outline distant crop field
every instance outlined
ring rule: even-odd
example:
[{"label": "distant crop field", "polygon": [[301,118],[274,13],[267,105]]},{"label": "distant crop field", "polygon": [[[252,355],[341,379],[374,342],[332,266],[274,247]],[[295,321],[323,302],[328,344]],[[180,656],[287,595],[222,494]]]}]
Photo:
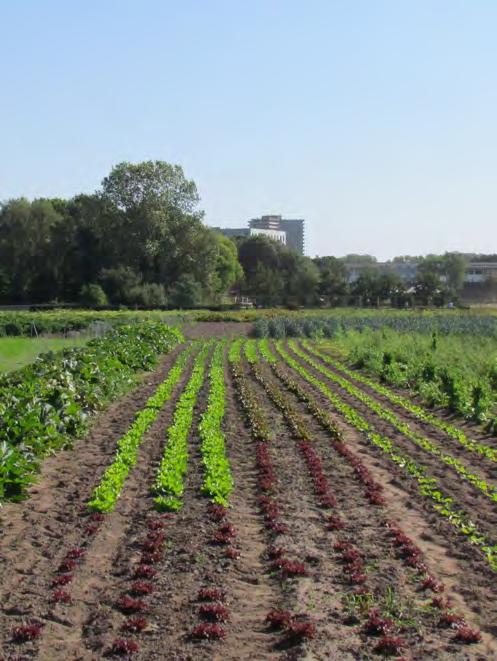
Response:
[{"label": "distant crop field", "polygon": [[51,351],[58,351],[67,347],[79,346],[84,344],[87,340],[83,338],[39,338],[17,337],[4,337],[0,339],[0,373],[11,371],[19,368],[33,361],[39,355]]}]

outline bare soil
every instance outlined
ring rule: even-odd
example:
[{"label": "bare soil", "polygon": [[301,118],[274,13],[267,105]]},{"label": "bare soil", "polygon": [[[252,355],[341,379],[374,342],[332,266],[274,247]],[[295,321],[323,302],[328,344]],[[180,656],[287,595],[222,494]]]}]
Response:
[{"label": "bare soil", "polygon": [[[497,590],[495,577],[477,549],[468,544],[418,494],[416,484],[395,467],[359,433],[340,420],[345,441],[383,487],[384,507],[370,505],[350,463],[337,451],[335,439],[296,397],[288,391],[267,365],[260,368],[265,381],[283,392],[287,406],[299,416],[312,438],[313,447],[337,503],[333,511],[345,523],[342,531],[329,530],[329,510],[319,505],[312,477],[287,411],[275,407],[247,364],[244,368],[246,380],[275,436],[268,449],[276,480],[274,495],[280,506],[285,532],[269,532],[260,508],[255,443],[242,417],[228,365],[226,369],[226,411],[224,423],[227,451],[235,484],[227,519],[237,532],[233,545],[240,557],[227,558],[224,546],[212,542],[218,526],[201,491],[203,477],[198,426],[208,398],[207,379],[197,399],[188,445],[189,458],[183,503],[179,513],[164,515],[155,512],[150,490],[178,398],[191,373],[192,358],[176,390],[143,440],[137,466],[132,470],[117,506],[88,540],[85,503],[115,451],[116,443],[152,392],[165,377],[180,348],[175,349],[143,383],[101,415],[88,436],[76,443],[74,449],[48,458],[27,502],[6,505],[2,512],[0,546],[0,660],[87,661],[106,658],[114,639],[128,637],[122,630],[126,618],[116,604],[130,589],[151,525],[160,524],[166,535],[165,549],[154,565],[158,572],[151,595],[144,598],[148,625],[143,633],[129,636],[138,642],[140,650],[131,657],[140,661],[236,661],[348,660],[381,658],[374,650],[378,638],[364,634],[366,612],[354,605],[354,589],[333,546],[338,541],[352,540],[365,564],[371,604],[397,612],[397,623],[406,642],[405,659],[497,659]],[[445,595],[453,598],[457,611],[484,633],[481,644],[467,647],[454,642],[454,630],[440,628],[436,614],[426,606],[431,595],[419,589],[419,580],[396,553],[384,521],[395,521],[423,551],[430,572],[445,584]],[[190,634],[201,621],[198,591],[206,587],[224,590],[230,615],[224,641],[194,641]],[[281,632],[270,629],[264,619],[271,608],[282,608],[311,617],[317,626],[316,637],[304,643],[289,642]],[[67,589],[73,601],[66,605],[49,603],[50,585],[66,552],[79,546],[86,550]],[[440,472],[425,456],[425,464],[462,503],[490,530],[494,514],[452,474]],[[205,322],[186,329],[189,338],[249,335],[252,324]],[[269,552],[272,545],[283,547],[288,557],[304,564],[308,575],[284,580],[272,567]],[[32,619],[44,624],[40,639],[19,645],[12,641],[12,627]],[[302,387],[328,412],[331,404],[315,389],[297,376]],[[409,444],[368,414],[368,419],[407,450]],[[326,383],[342,396],[346,396],[330,382]]]}]

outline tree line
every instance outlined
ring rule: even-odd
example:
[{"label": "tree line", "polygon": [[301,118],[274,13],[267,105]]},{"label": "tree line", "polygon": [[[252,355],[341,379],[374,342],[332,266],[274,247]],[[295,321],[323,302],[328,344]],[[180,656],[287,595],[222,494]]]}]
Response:
[{"label": "tree line", "polygon": [[10,200],[0,206],[0,302],[11,303],[77,302],[89,305],[123,304],[128,305],[188,307],[221,300],[222,296],[242,275],[235,245],[228,239],[208,229],[202,222],[202,214],[198,209],[199,196],[194,182],[186,178],[181,167],[160,161],[135,164],[122,163],[114,167],[93,195],[82,194],[70,199]]},{"label": "tree line", "polygon": [[[401,306],[409,302],[440,304],[456,299],[462,283],[468,257],[454,253],[423,258],[397,258],[393,261],[416,259],[418,265],[416,281],[407,284],[391,270],[380,270],[374,257],[366,255],[350,255],[344,258],[328,257],[307,258],[264,236],[241,237],[233,241],[204,225],[196,183],[186,178],[181,167],[161,161],[150,161],[136,164],[122,162],[114,167],[95,193],[78,195],[70,199],[12,199],[0,205],[0,304],[33,304],[59,302],[96,306],[106,305],[191,307],[222,304],[227,293],[248,296],[261,306],[323,306],[345,304],[374,305],[386,302]],[[348,275],[351,263],[362,265],[359,277],[350,284]]]}]

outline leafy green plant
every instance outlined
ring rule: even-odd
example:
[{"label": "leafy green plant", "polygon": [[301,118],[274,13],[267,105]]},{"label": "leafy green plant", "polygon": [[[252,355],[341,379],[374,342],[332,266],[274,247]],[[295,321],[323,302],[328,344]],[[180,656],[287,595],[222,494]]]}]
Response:
[{"label": "leafy green plant", "polygon": [[204,344],[195,359],[191,375],[189,380],[178,401],[174,412],[173,423],[167,431],[167,439],[163,455],[153,488],[155,496],[154,501],[158,509],[163,510],[177,511],[181,508],[184,489],[184,476],[187,470],[188,454],[188,438],[192,423],[195,404],[204,380],[206,359],[210,346],[209,344]]},{"label": "leafy green plant", "polygon": [[224,343],[219,342],[214,351],[209,374],[210,388],[207,407],[201,419],[199,430],[201,442],[201,450],[205,473],[204,481],[202,487],[202,492],[207,495],[216,503],[224,506],[228,505],[228,497],[233,488],[233,480],[231,474],[229,462],[225,452],[225,441],[222,426],[225,410],[224,348]]}]

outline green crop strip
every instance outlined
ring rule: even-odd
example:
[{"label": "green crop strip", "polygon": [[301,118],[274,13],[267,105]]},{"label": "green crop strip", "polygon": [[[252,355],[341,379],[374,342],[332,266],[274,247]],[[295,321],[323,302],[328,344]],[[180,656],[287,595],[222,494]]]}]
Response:
[{"label": "green crop strip", "polygon": [[204,345],[196,357],[190,378],[176,405],[172,424],[167,431],[167,439],[163,455],[153,488],[155,496],[154,501],[158,509],[175,511],[181,508],[184,489],[184,477],[187,468],[188,454],[188,438],[192,424],[195,404],[200,390],[204,381],[205,369],[205,362],[211,345],[209,343]]},{"label": "green crop strip", "polygon": [[463,511],[455,507],[453,499],[442,492],[435,478],[431,478],[426,475],[424,468],[417,465],[412,459],[401,454],[394,445],[391,440],[375,431],[371,425],[356,411],[307,370],[286,351],[279,341],[276,345],[277,351],[286,363],[305,380],[321,392],[332,405],[336,411],[342,415],[346,422],[364,434],[371,444],[383,451],[389,459],[417,481],[419,493],[432,501],[433,508],[438,512],[473,544],[479,547],[484,553],[491,568],[497,572],[497,545],[492,545]]},{"label": "green crop strip", "polygon": [[[478,475],[468,470],[460,460],[444,452],[434,443],[427,438],[411,430],[410,426],[401,420],[390,410],[386,408],[359,388],[355,387],[351,382],[326,368],[300,349],[294,339],[288,342],[294,353],[326,377],[341,387],[349,394],[364,404],[379,417],[389,423],[419,447],[455,470],[462,478],[470,483],[493,502],[497,502],[497,488]],[[306,343],[305,347],[309,353],[313,353]]]},{"label": "green crop strip", "polygon": [[233,481],[225,449],[225,439],[222,427],[225,411],[224,342],[219,342],[214,351],[209,372],[210,389],[207,406],[199,425],[199,430],[201,441],[201,450],[205,473],[202,491],[214,502],[224,506],[228,506],[228,498],[233,488]]},{"label": "green crop strip", "polygon": [[425,409],[414,404],[404,397],[393,392],[389,389],[377,382],[355,371],[348,369],[345,365],[328,354],[311,347],[308,343],[304,342],[301,344],[309,351],[325,362],[352,379],[369,387],[376,392],[382,395],[398,406],[403,408],[408,411],[421,421],[428,423],[443,431],[452,438],[460,443],[466,449],[471,452],[479,454],[492,461],[497,462],[497,450],[467,437],[463,431],[444,421],[429,412]]},{"label": "green crop strip", "polygon": [[192,350],[192,346],[182,352],[177,358],[164,382],[160,384],[154,394],[150,397],[145,406],[139,413],[131,426],[124,436],[118,441],[116,454],[112,463],[105,471],[98,486],[94,490],[92,498],[88,504],[90,509],[101,512],[109,512],[114,509],[127,477],[132,467],[136,464],[139,448],[144,435],[156,420],[163,405],[171,396],[174,388],[180,379]]}]

